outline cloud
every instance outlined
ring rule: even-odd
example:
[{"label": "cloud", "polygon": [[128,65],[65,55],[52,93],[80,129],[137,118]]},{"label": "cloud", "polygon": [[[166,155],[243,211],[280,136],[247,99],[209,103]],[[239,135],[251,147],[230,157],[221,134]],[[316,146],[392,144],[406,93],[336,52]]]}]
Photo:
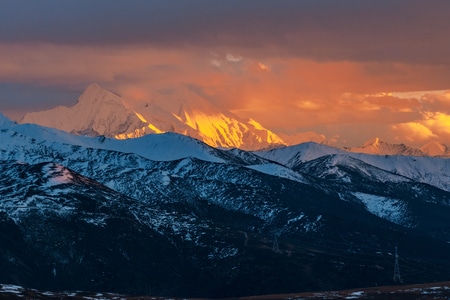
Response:
[{"label": "cloud", "polygon": [[302,110],[311,110],[311,111],[323,109],[323,107],[318,101],[302,100],[304,101],[300,101],[297,103],[297,107]]},{"label": "cloud", "polygon": [[412,143],[417,145],[421,143],[424,143],[430,140],[445,141],[450,140],[450,114],[439,112],[424,111],[422,114],[422,118],[412,122],[401,123],[393,125],[392,129],[395,134],[395,139],[400,141]]},{"label": "cloud", "polygon": [[395,135],[394,139],[398,142],[402,142],[410,144],[412,143],[416,145],[423,144],[431,139],[438,139],[438,135],[434,134],[428,127],[421,123],[417,122],[409,122],[407,123],[403,123],[397,124],[392,126],[392,130],[394,131]]},{"label": "cloud", "polygon": [[[450,39],[446,38],[450,20],[446,15],[450,8],[450,2],[428,3],[420,0],[378,1],[333,0],[313,1],[253,1],[217,1],[195,0],[187,2],[133,0],[129,1],[83,0],[73,2],[50,0],[31,2],[19,0],[3,3],[0,12],[0,83],[48,93],[52,89],[66,90],[68,95],[57,104],[66,105],[73,103],[74,91],[80,93],[92,81],[135,101],[144,101],[155,90],[180,84],[187,85],[220,107],[231,110],[241,116],[254,118],[269,128],[279,132],[323,130],[326,136],[337,136],[354,144],[366,139],[358,128],[364,128],[366,133],[401,138],[400,131],[419,137],[447,137],[444,127],[446,119],[436,113],[450,115],[450,97],[446,94],[423,93],[419,95],[398,96],[405,92],[448,89],[450,85]],[[0,111],[11,106],[4,102],[15,96],[10,92],[0,92]],[[45,94],[33,100],[46,108]],[[347,135],[331,130],[328,126],[342,129]],[[23,101],[24,110],[32,108]]]},{"label": "cloud", "polygon": [[38,87],[26,84],[16,83],[0,83],[0,111],[6,114],[15,120],[19,120],[25,112],[29,111],[47,109],[53,108],[64,103],[70,105],[74,104],[79,95],[79,90],[67,89],[67,87],[55,86]]},{"label": "cloud", "polygon": [[238,55],[235,55],[228,53],[226,55],[226,60],[230,62],[238,62],[242,61],[243,58],[242,57]]},{"label": "cloud", "polygon": [[424,112],[425,118],[423,122],[426,126],[435,132],[439,135],[443,136],[448,137],[450,136],[450,114],[446,114],[441,112],[426,112],[425,114]]},{"label": "cloud", "polygon": [[[389,71],[381,72],[383,64],[389,70],[391,64],[376,63],[379,72],[366,72],[375,63],[343,62],[320,62],[298,58],[267,57],[262,63],[256,52],[253,56],[242,56],[226,49],[207,49],[199,48],[163,49],[146,46],[119,46],[115,47],[58,45],[40,44],[30,48],[26,45],[12,44],[0,44],[0,81],[44,87],[55,86],[69,88],[71,92],[78,89],[79,93],[91,82],[95,82],[134,101],[144,101],[150,97],[152,91],[180,84],[187,84],[219,106],[234,111],[243,117],[253,117],[270,129],[281,131],[287,128],[295,128],[299,131],[314,126],[335,124],[390,124],[414,122],[422,117],[422,111],[436,111],[450,106],[447,97],[424,93],[420,99],[414,98],[397,97],[380,91],[411,90],[417,86],[434,88],[435,84],[431,66],[395,64],[402,72],[386,75]],[[450,87],[450,68],[447,73],[439,73],[439,69],[435,70]],[[72,103],[75,99],[65,98],[60,104]]]},{"label": "cloud", "polygon": [[[402,0],[393,2],[388,0],[368,1],[342,0],[338,2],[329,0],[315,1],[290,1],[286,0],[270,1],[217,1],[197,0],[182,2],[169,0],[164,2],[135,0],[128,1],[82,0],[76,2],[49,0],[30,3],[23,0],[3,2],[0,15],[0,43],[45,43],[63,45],[110,46],[129,45],[144,45],[163,48],[197,47],[206,48],[229,47],[251,52],[257,51],[263,55],[298,57],[321,61],[372,61],[420,63],[449,63],[450,40],[446,39],[450,22],[447,13],[450,8],[450,3],[442,1],[431,4],[420,0]],[[245,52],[238,52],[247,57]]]}]

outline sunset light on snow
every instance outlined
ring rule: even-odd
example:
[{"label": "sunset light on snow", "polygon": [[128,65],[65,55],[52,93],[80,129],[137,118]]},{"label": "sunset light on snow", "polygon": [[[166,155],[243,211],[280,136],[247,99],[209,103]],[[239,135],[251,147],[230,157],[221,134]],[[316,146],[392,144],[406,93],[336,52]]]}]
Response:
[{"label": "sunset light on snow", "polygon": [[14,299],[312,299],[450,299],[450,0],[0,0],[0,299]]},{"label": "sunset light on snow", "polygon": [[149,1],[78,1],[74,3],[48,0],[26,5],[20,1],[7,1],[0,12],[0,111],[18,121],[27,112],[49,109],[61,105],[74,105],[80,93],[91,83],[95,82],[135,103],[148,101],[153,92],[181,85],[186,86],[220,108],[228,110],[242,118],[253,119],[277,134],[292,136],[304,133],[313,138],[322,137],[329,143],[339,146],[357,146],[374,137],[391,142],[419,146],[430,141],[450,142],[450,39],[448,35],[450,2],[402,1],[211,1],[161,2]]}]

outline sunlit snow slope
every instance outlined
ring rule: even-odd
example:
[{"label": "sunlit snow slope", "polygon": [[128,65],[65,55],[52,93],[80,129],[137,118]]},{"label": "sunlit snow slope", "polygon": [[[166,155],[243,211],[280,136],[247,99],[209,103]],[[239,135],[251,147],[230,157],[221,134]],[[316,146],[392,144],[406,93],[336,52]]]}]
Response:
[{"label": "sunlit snow slope", "polygon": [[197,138],[214,147],[219,147],[249,149],[258,149],[285,144],[277,135],[270,131],[254,120],[245,121],[228,111],[219,109],[202,97],[193,92],[189,88],[182,86],[176,88],[153,93],[148,101],[134,104],[102,88],[96,84],[91,84],[83,93],[78,100],[77,104],[71,107],[58,107],[50,110],[26,114],[20,123],[32,123],[54,128],[77,134],[95,136],[102,135],[119,139],[134,138],[153,133],[175,132]]}]

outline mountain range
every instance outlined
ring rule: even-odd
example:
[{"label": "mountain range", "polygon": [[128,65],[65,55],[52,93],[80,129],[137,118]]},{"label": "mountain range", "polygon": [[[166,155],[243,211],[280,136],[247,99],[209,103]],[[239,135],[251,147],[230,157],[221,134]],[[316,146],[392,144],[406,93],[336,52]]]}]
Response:
[{"label": "mountain range", "polygon": [[90,84],[73,107],[59,107],[46,111],[29,113],[24,116],[22,123],[32,123],[54,128],[81,135],[97,136],[101,135],[118,139],[133,138],[155,133],[174,132],[197,138],[214,147],[233,147],[245,149],[256,149],[285,144],[277,135],[270,131],[254,120],[242,120],[227,110],[220,110],[214,106],[210,102],[183,86],[153,93],[148,101],[135,104],[102,88],[96,84]]},{"label": "mountain range", "polygon": [[17,124],[0,115],[0,267],[0,282],[47,290],[78,290],[175,297],[226,297],[340,289],[393,284],[395,250],[398,246],[401,279],[405,284],[448,280],[450,263],[450,160],[442,157],[395,155],[377,155],[351,152],[312,142],[257,151],[215,148],[191,137],[172,132],[122,140],[102,136],[90,137],[32,124]]},{"label": "mountain range", "polygon": [[[90,84],[79,98],[77,103],[71,107],[60,106],[46,111],[26,113],[20,123],[31,123],[54,128],[79,135],[96,136],[102,136],[119,139],[135,138],[150,134],[170,132],[178,133],[198,139],[213,147],[230,148],[239,148],[245,150],[254,150],[272,148],[312,141],[327,145],[329,143],[325,136],[312,132],[303,132],[292,135],[282,134],[278,135],[265,128],[255,120],[244,120],[229,111],[217,107],[203,97],[199,95],[186,86],[181,85],[173,88],[159,91],[154,91],[146,102],[132,102],[104,89],[96,84]],[[393,144],[374,138],[369,140],[360,147],[345,147],[344,149],[352,152],[383,155],[433,156],[450,157],[450,150],[444,143],[433,141],[419,148],[410,147],[403,144]]]},{"label": "mountain range", "polygon": [[365,142],[362,146],[358,147],[348,147],[344,148],[345,150],[358,153],[374,154],[379,155],[395,155],[418,156],[433,156],[450,157],[450,149],[444,144],[440,142],[436,141],[431,141],[419,148],[410,147],[404,144],[393,144],[383,141],[378,138],[374,138]]}]

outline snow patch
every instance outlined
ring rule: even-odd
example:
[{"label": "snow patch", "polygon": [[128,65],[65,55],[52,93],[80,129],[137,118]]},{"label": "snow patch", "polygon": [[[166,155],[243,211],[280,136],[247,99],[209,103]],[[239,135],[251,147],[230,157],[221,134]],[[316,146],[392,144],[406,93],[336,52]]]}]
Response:
[{"label": "snow patch", "polygon": [[349,294],[350,295],[344,298],[346,299],[357,299],[363,296],[364,296],[364,291],[355,291],[357,292],[353,292]]},{"label": "snow patch", "polygon": [[305,215],[302,212],[300,215],[295,217],[288,220],[287,223],[288,225],[294,222],[301,220]]},{"label": "snow patch", "polygon": [[269,164],[263,164],[247,166],[247,168],[249,168],[260,172],[266,174],[279,177],[288,179],[294,181],[304,183],[307,181],[300,174],[284,166],[272,163],[267,163]]},{"label": "snow patch", "polygon": [[169,176],[169,173],[166,171],[162,171],[161,174],[162,175],[161,182],[163,186],[168,186],[170,184],[171,180]]},{"label": "snow patch", "polygon": [[2,293],[10,293],[19,294],[23,291],[23,287],[15,285],[9,284],[3,284],[1,285],[2,289],[1,288]]},{"label": "snow patch", "polygon": [[188,158],[187,158],[180,161],[177,166],[173,171],[174,174],[176,174],[181,177],[184,177],[189,170],[190,170],[192,162],[192,159]]},{"label": "snow patch", "polygon": [[68,169],[60,165],[51,163],[53,164],[48,164],[44,165],[42,169],[44,173],[44,178],[48,179],[47,180],[46,186],[50,187],[51,186],[59,185],[69,183],[71,183],[73,178]]},{"label": "snow patch", "polygon": [[354,192],[353,195],[361,201],[369,212],[379,217],[400,225],[411,227],[407,210],[408,209],[407,204],[399,200],[376,195],[362,193],[360,192]]}]

